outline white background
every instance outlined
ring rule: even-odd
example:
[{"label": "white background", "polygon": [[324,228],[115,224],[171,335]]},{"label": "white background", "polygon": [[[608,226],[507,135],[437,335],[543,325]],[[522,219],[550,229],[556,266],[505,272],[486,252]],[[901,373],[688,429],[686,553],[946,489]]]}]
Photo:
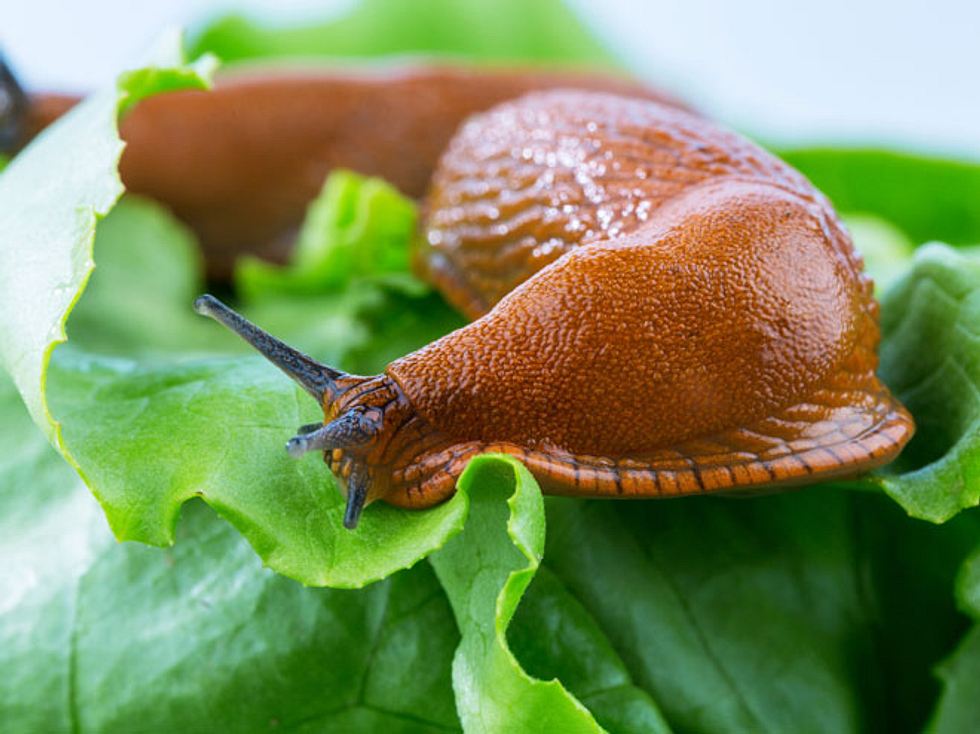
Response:
[{"label": "white background", "polygon": [[[980,160],[980,0],[891,0],[820,0],[805,3],[758,0],[680,0],[671,3],[646,0],[570,0],[592,26],[642,75],[669,87],[719,119],[768,141],[876,143],[911,149],[968,156]],[[318,16],[351,3],[345,0],[151,0],[0,0],[0,46],[27,84],[34,88],[85,90],[140,58],[140,52],[164,26],[191,24],[227,8],[247,9],[262,16],[293,19]]]}]

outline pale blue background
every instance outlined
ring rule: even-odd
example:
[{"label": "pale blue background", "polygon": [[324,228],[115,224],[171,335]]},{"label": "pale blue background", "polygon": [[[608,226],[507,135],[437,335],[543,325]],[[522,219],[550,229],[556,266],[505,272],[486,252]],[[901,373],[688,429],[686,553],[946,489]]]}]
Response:
[{"label": "pale blue background", "polygon": [[[573,0],[572,4],[641,74],[670,87],[722,121],[774,142],[874,142],[927,151],[944,152],[980,158],[980,0],[933,0],[926,2],[875,0],[822,0],[802,3],[759,0],[653,2],[641,0]],[[138,59],[141,51],[165,25],[186,25],[227,8],[245,8],[271,17],[304,18],[348,5],[344,0],[150,0],[0,0],[0,44],[25,80],[36,88],[83,90]]]}]

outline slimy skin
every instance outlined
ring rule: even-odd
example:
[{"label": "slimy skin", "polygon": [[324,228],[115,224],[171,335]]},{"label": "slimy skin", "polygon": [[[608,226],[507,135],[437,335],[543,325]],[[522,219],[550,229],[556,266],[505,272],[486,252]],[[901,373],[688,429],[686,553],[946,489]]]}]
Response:
[{"label": "slimy skin", "polygon": [[483,452],[504,452],[523,460],[548,493],[615,498],[658,497],[792,485],[860,474],[894,459],[915,430],[911,416],[877,379],[878,307],[860,258],[828,201],[793,169],[747,141],[692,114],[647,100],[577,90],[533,93],[469,119],[439,161],[425,206],[419,267],[474,322],[390,364],[382,375],[357,378],[317,364],[255,328],[209,296],[198,300],[197,308],[235,329],[311,391],[324,407],[324,426],[309,429],[289,442],[292,454],[319,449],[347,489],[347,527],[355,526],[362,506],[376,500],[419,509],[446,500],[470,457]]}]

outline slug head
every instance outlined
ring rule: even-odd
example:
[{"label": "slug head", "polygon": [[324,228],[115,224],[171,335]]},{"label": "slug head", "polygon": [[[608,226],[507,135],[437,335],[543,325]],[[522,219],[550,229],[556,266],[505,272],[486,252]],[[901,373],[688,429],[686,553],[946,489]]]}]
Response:
[{"label": "slug head", "polygon": [[325,460],[346,489],[345,528],[354,529],[365,505],[385,495],[388,489],[388,472],[383,460],[389,441],[384,439],[410,418],[412,411],[400,388],[386,375],[367,377],[350,375],[320,363],[264,331],[211,295],[203,295],[194,302],[196,312],[214,319],[236,333],[306,390],[321,406],[324,412],[324,423],[301,426],[297,434],[286,443],[286,449],[291,456],[299,458],[312,451],[323,452]]}]

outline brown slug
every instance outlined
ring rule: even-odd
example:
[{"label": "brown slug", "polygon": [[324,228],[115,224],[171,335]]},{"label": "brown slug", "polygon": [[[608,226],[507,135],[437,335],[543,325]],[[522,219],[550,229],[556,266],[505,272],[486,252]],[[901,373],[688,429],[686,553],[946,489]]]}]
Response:
[{"label": "brown slug", "polygon": [[[213,90],[176,92],[144,99],[121,121],[121,134],[127,145],[119,168],[127,190],[165,202],[200,238],[210,278],[227,279],[237,258],[248,252],[272,260],[285,260],[309,201],[315,197],[329,171],[341,167],[384,178],[410,197],[423,196],[437,161],[459,124],[470,115],[533,90],[564,87],[611,91],[681,105],[667,96],[624,77],[596,73],[416,64],[374,65],[362,68],[254,69],[218,74]],[[78,99],[49,94],[32,96],[21,134],[21,145],[71,107]]]},{"label": "brown slug", "polygon": [[469,458],[481,452],[502,452],[523,461],[548,493],[609,498],[662,497],[800,484],[862,473],[892,460],[913,434],[913,418],[875,377],[878,306],[848,234],[825,198],[791,167],[740,137],[681,109],[643,99],[585,91],[550,91],[530,94],[469,118],[446,148],[433,175],[424,207],[419,268],[450,300],[476,321],[389,365],[381,376],[348,375],[316,362],[258,329],[209,295],[199,298],[194,307],[233,329],[304,387],[323,407],[325,423],[305,427],[286,445],[292,455],[321,450],[348,495],[344,526],[355,527],[363,505],[378,500],[416,509],[445,501]]}]

